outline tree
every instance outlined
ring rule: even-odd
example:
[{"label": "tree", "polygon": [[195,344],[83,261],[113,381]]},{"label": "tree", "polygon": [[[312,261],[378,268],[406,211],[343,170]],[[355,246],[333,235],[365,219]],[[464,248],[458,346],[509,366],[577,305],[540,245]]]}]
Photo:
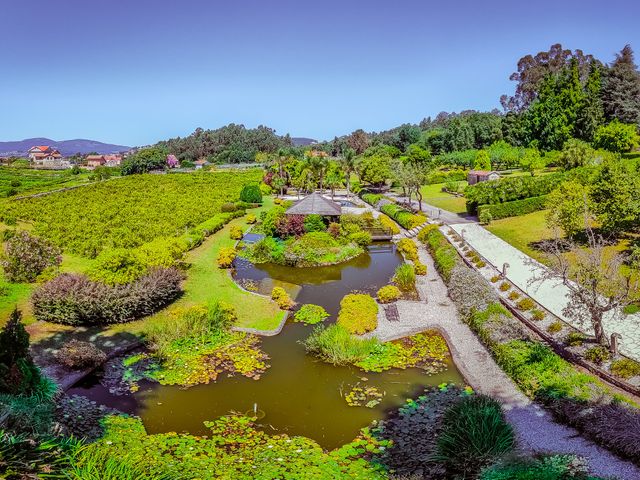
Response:
[{"label": "tree", "polygon": [[346,142],[349,147],[355,151],[356,155],[362,154],[368,148],[369,144],[369,139],[366,133],[362,129],[358,129],[351,133],[347,138]]},{"label": "tree", "polygon": [[490,156],[491,165],[499,165],[502,169],[514,168],[520,166],[520,160],[524,152],[522,148],[512,146],[503,140],[495,142],[486,150]]},{"label": "tree", "polygon": [[335,189],[343,185],[343,178],[339,167],[336,162],[331,162],[327,173],[325,182],[327,187],[331,190],[331,197],[333,200],[335,193]]},{"label": "tree", "polygon": [[574,132],[576,137],[588,142],[592,142],[596,131],[604,122],[604,109],[601,97],[601,66],[597,63],[593,61],[584,89],[584,94],[581,107],[579,110]]},{"label": "tree", "polygon": [[565,144],[557,160],[557,164],[566,170],[568,170],[582,166],[589,165],[594,157],[595,153],[592,147],[587,143],[581,140],[575,139],[570,139]]},{"label": "tree", "polygon": [[614,232],[629,231],[640,224],[640,183],[640,166],[631,162],[609,161],[604,162],[597,175],[590,186],[591,196],[597,217],[605,231]]},{"label": "tree", "polygon": [[629,45],[626,45],[616,57],[610,66],[605,76],[602,92],[602,99],[606,116],[610,120],[616,119],[623,123],[636,124],[640,123],[640,75],[635,64],[633,51]]},{"label": "tree", "polygon": [[36,391],[42,380],[41,374],[31,357],[29,350],[29,335],[26,331],[21,321],[21,313],[15,308],[8,321],[0,333],[0,393],[6,393],[14,395],[30,395]]},{"label": "tree", "polygon": [[355,171],[355,157],[356,153],[354,149],[349,148],[344,151],[343,156],[339,161],[344,175],[346,189],[348,198],[351,196],[350,187],[351,174]]},{"label": "tree", "polygon": [[536,170],[541,169],[545,167],[545,160],[540,154],[537,148],[527,148],[520,159],[520,163],[521,167],[524,171],[530,172],[531,176],[534,176]]},{"label": "tree", "polygon": [[640,137],[637,130],[638,128],[636,124],[625,124],[618,121],[618,119],[614,119],[610,124],[601,126],[595,133],[594,144],[597,148],[602,148],[611,152],[620,153],[627,152],[637,147],[640,142]]},{"label": "tree", "polygon": [[609,344],[603,324],[604,316],[620,314],[624,307],[632,303],[635,298],[638,282],[631,277],[631,273],[622,268],[629,257],[625,253],[605,251],[608,241],[601,236],[594,233],[590,226],[589,215],[585,212],[584,225],[588,248],[584,248],[573,240],[556,238],[545,242],[541,247],[550,260],[549,269],[531,260],[531,266],[537,271],[530,284],[534,284],[543,281],[560,281],[568,290],[568,302],[562,311],[564,315],[582,325],[588,325],[592,328],[596,341],[605,347]]},{"label": "tree", "polygon": [[1,263],[4,270],[5,275],[9,281],[16,282],[33,282],[46,268],[60,265],[62,259],[60,249],[50,243],[46,240],[32,235],[25,231],[19,231],[6,241],[4,253]]},{"label": "tree", "polygon": [[564,232],[565,236],[570,237],[574,236],[581,231],[584,225],[585,211],[591,212],[591,205],[587,188],[578,182],[572,181],[564,182],[556,189],[549,194],[547,198],[547,205],[549,208],[546,219],[548,227],[555,230],[559,228]]},{"label": "tree", "polygon": [[474,170],[491,170],[491,160],[489,154],[486,150],[479,150],[476,155],[473,166]]}]

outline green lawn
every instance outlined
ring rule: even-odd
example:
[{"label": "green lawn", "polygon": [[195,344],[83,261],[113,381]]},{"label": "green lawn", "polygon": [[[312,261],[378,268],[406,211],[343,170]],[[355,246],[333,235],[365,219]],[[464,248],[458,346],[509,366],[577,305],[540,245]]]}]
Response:
[{"label": "green lawn", "polygon": [[546,224],[545,217],[548,210],[543,210],[524,215],[492,221],[490,225],[486,226],[488,230],[508,243],[541,262],[545,260],[538,249],[537,251],[532,245],[539,241],[552,238],[553,234]]},{"label": "green lawn", "polygon": [[[460,214],[466,213],[466,202],[464,197],[458,197],[442,191],[444,183],[427,185],[420,188],[423,195],[423,201],[435,207],[455,213]],[[459,182],[466,186],[468,182]]]}]

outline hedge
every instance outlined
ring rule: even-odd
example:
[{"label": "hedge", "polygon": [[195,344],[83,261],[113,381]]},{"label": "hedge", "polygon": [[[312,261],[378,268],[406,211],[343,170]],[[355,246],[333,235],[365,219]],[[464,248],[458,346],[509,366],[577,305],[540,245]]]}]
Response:
[{"label": "hedge", "polygon": [[[449,266],[452,258],[433,255],[438,271],[454,271],[447,277],[443,276],[449,288],[449,294],[465,321],[492,353],[498,364],[527,395],[542,402],[552,413],[556,420],[573,427],[592,440],[615,453],[640,465],[640,411],[625,403],[624,398],[611,390],[596,377],[582,372],[558,355],[547,345],[532,338],[527,328],[498,302],[490,283],[477,272],[467,267],[456,254],[453,267]],[[433,229],[426,232],[423,237],[432,253],[444,248],[445,237],[439,230]]]},{"label": "hedge", "polygon": [[393,219],[404,228],[408,230],[420,225],[427,219],[423,217],[415,214],[394,203],[389,203],[380,207],[381,211]]},{"label": "hedge", "polygon": [[361,194],[361,196],[362,200],[371,205],[375,207],[376,207],[379,202],[383,197],[383,195],[381,194],[367,193],[366,192]]},{"label": "hedge", "polygon": [[428,225],[419,232],[418,236],[418,240],[426,244],[434,258],[436,269],[444,279],[448,282],[451,276],[452,271],[459,261],[459,257],[455,248],[451,245],[440,231],[436,225]]},{"label": "hedge", "polygon": [[479,218],[482,223],[489,223],[493,220],[523,215],[545,209],[547,204],[547,195],[532,197],[524,199],[490,205],[490,204],[478,206],[478,214]]}]

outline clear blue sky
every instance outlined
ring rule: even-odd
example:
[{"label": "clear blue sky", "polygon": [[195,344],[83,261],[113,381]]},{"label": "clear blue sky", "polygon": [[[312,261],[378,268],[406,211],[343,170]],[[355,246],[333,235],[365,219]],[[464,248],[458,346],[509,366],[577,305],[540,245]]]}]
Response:
[{"label": "clear blue sky", "polygon": [[514,91],[508,78],[522,55],[548,49],[555,42],[593,54],[607,62],[628,42],[640,51],[640,2],[630,0],[458,1],[396,0],[349,1],[217,0],[0,0],[0,141],[45,136],[55,139],[85,138],[130,145],[148,144],[171,136],[186,135],[197,127],[215,128],[233,121],[251,127],[264,123],[281,133],[325,139],[357,129],[382,130],[440,112],[468,109],[488,110],[499,106],[499,95]]}]

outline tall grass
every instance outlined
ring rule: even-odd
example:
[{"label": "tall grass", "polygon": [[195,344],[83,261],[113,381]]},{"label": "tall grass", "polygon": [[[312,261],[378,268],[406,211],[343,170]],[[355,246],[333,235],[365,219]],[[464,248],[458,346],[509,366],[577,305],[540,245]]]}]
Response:
[{"label": "tall grass", "polygon": [[375,338],[365,339],[358,338],[352,335],[342,326],[335,324],[327,327],[321,326],[315,328],[311,334],[303,343],[307,351],[334,365],[341,365],[352,364],[361,360],[368,356],[371,351],[379,343]]},{"label": "tall grass", "polygon": [[415,274],[415,270],[413,266],[409,264],[401,264],[396,268],[393,280],[400,289],[404,291],[412,291],[415,287],[415,282],[416,278]]},{"label": "tall grass", "polygon": [[505,420],[500,404],[496,401],[483,395],[466,397],[448,410],[445,414],[443,421],[443,429],[437,440],[434,459],[443,463],[451,474],[460,475],[464,478],[474,478],[481,468],[491,464],[506,454],[512,452],[515,447],[515,437],[512,428]]},{"label": "tall grass", "polygon": [[77,451],[72,460],[72,465],[66,472],[68,480],[145,480],[149,479],[160,480],[174,480],[178,478],[174,475],[162,474],[156,474],[150,475],[145,467],[144,462],[140,462],[140,458],[126,455],[118,456],[113,456],[110,450],[101,449],[98,443],[81,448]]}]

